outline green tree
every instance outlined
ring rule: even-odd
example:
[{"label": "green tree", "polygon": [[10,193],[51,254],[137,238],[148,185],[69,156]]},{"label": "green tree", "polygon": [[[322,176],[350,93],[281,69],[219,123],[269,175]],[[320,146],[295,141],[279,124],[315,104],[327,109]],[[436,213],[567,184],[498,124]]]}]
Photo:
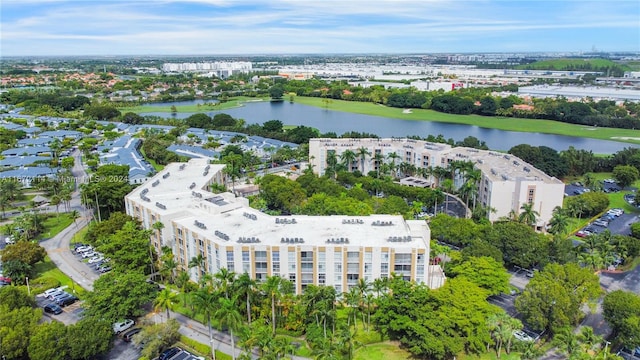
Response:
[{"label": "green tree", "polygon": [[232,359],[235,360],[235,346],[234,329],[237,333],[242,324],[242,318],[235,305],[235,299],[219,298],[218,307],[213,316],[216,318],[220,327],[227,327],[230,334],[232,354]]},{"label": "green tree", "polygon": [[585,302],[595,300],[601,293],[598,277],[589,269],[581,268],[575,264],[549,264],[541,271],[535,274],[521,295],[515,301],[516,308],[523,316],[525,321],[536,330],[545,330],[552,333],[565,326],[575,325],[579,321],[582,314],[580,308]]},{"label": "green tree", "polygon": [[97,248],[103,253],[106,258],[110,258],[113,269],[122,272],[128,272],[130,271],[143,273],[148,270],[149,258],[149,237],[152,230],[143,230],[134,222],[128,222],[119,230],[109,236],[108,241],[101,242]]},{"label": "green tree", "polygon": [[66,337],[67,329],[64,324],[54,321],[53,322],[40,324],[34,330],[29,340],[28,350],[29,358],[32,360],[65,360],[67,357],[67,353],[69,345],[67,343],[68,338]]},{"label": "green tree", "polygon": [[141,352],[142,357],[149,359],[153,359],[159,356],[160,352],[175,344],[180,339],[180,335],[179,331],[180,325],[175,319],[171,319],[166,322],[142,327],[142,331],[134,336],[133,341],[136,345],[144,344],[144,348]]},{"label": "green tree", "polygon": [[[203,314],[207,320],[209,332],[209,340],[212,345],[213,343],[213,339],[212,328],[211,323],[213,314],[218,308],[218,300],[219,294],[212,292],[208,288],[202,287],[196,291],[191,294],[191,300],[194,307],[197,313]],[[212,346],[212,356],[215,360],[215,352]]]},{"label": "green tree", "polygon": [[27,241],[19,241],[14,244],[8,245],[0,253],[4,262],[17,260],[32,266],[44,260],[46,256],[46,250],[41,246],[39,244]]},{"label": "green tree", "polygon": [[153,286],[146,281],[146,276],[139,272],[129,271],[123,274],[115,270],[101,276],[99,279],[94,282],[94,291],[87,294],[86,303],[89,305],[86,311],[89,316],[95,316],[109,321],[112,323],[133,316],[139,316],[145,313],[142,306],[155,298],[156,292]]},{"label": "green tree", "polygon": [[628,346],[633,347],[640,346],[640,296],[633,293],[620,290],[616,290],[607,294],[604,298],[602,307],[604,317],[611,327],[615,336]]},{"label": "green tree", "polygon": [[33,277],[34,269],[31,265],[20,260],[12,260],[3,262],[3,270],[4,276],[11,278],[14,284],[24,285],[26,283],[25,279],[29,277]]},{"label": "green tree", "polygon": [[24,307],[33,307],[36,305],[35,301],[33,297],[29,295],[26,288],[21,286],[5,286],[0,288],[0,306],[6,306],[8,310],[12,310]]},{"label": "green tree", "polygon": [[551,219],[549,223],[549,233],[554,234],[566,234],[569,224],[569,217],[564,210],[560,207],[556,207],[553,211]]},{"label": "green tree", "polygon": [[162,310],[166,310],[167,322],[170,318],[170,310],[174,310],[173,309],[176,303],[178,303],[178,295],[169,288],[165,288],[161,291],[160,291],[154,301],[154,311]]},{"label": "green tree", "polygon": [[490,257],[470,257],[457,264],[452,264],[448,274],[452,277],[464,277],[481,288],[488,290],[490,295],[496,295],[502,293],[508,293],[509,289],[509,283],[510,275],[504,268],[501,263]]},{"label": "green tree", "polygon": [[233,282],[233,286],[235,289],[235,293],[236,295],[245,299],[246,309],[247,321],[250,327],[252,322],[251,311],[251,299],[256,295],[257,285],[258,285],[256,281],[252,279],[248,273],[243,273]]},{"label": "green tree", "polygon": [[71,359],[89,359],[105,353],[111,348],[111,341],[113,337],[112,323],[99,317],[85,317],[75,324],[68,327],[66,344],[68,345],[68,352]]},{"label": "green tree", "polygon": [[28,349],[29,340],[40,320],[42,316],[42,310],[29,307],[22,307],[11,310],[5,305],[0,305],[0,346],[1,354],[8,359],[21,359],[26,357]]},{"label": "green tree", "polygon": [[640,174],[637,168],[633,166],[629,165],[617,165],[613,170],[612,174],[614,178],[618,184],[621,188],[625,188],[630,185],[639,178],[640,178]]},{"label": "green tree", "polygon": [[281,295],[282,295],[281,291],[283,286],[284,279],[279,276],[269,276],[263,285],[263,289],[268,297],[270,301],[271,311],[271,322],[273,334],[275,335],[277,322],[276,315],[276,310],[277,302]]},{"label": "green tree", "polygon": [[518,217],[519,221],[530,226],[535,226],[537,220],[540,215],[539,212],[535,211],[532,203],[524,203],[520,208],[521,212]]}]

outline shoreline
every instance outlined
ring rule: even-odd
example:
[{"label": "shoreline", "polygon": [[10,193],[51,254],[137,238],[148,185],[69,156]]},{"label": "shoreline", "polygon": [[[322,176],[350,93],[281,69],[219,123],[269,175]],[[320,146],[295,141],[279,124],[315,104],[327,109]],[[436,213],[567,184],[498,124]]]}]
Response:
[{"label": "shoreline", "polygon": [[[481,128],[528,133],[536,133],[595,139],[640,146],[640,130],[598,127],[565,123],[553,120],[513,118],[509,117],[488,117],[477,115],[462,115],[442,113],[426,109],[408,109],[388,107],[384,105],[364,102],[354,102],[342,100],[332,100],[328,105],[322,102],[322,98],[295,96],[293,102],[302,105],[342,112],[382,117],[392,119],[437,122],[481,127]],[[263,98],[240,98],[230,100],[227,106],[222,106],[218,108],[198,109],[196,105],[188,105],[176,106],[179,113],[201,113],[222,111],[242,107],[247,103],[264,102]],[[124,112],[130,111],[139,114],[163,112],[170,112],[171,105],[163,106],[142,106],[119,109]]]}]

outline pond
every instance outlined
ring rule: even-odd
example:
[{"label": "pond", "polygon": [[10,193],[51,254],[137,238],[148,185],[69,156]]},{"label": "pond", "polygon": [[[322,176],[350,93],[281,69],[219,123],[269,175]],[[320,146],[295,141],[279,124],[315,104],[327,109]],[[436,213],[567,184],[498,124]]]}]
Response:
[{"label": "pond", "polygon": [[[578,149],[585,149],[601,154],[610,154],[628,147],[638,147],[637,145],[612,141],[547,134],[507,131],[480,127],[472,125],[398,119],[342,112],[309,106],[296,103],[260,101],[247,103],[241,107],[217,111],[204,112],[211,117],[217,113],[226,113],[236,118],[243,118],[247,124],[257,123],[261,124],[266,121],[275,119],[282,121],[286,125],[302,125],[317,128],[321,133],[334,132],[339,135],[349,131],[354,131],[372,133],[382,137],[401,137],[414,135],[424,137],[441,134],[447,139],[452,138],[457,141],[461,140],[468,136],[473,136],[485,142],[489,148],[497,150],[508,150],[513,146],[525,143],[535,146],[547,146],[558,151],[565,150],[572,146]],[[195,100],[170,103],[155,103],[156,106],[189,105],[212,101]],[[148,112],[139,115],[152,115],[170,118],[173,114],[166,112]],[[172,117],[185,118],[194,113],[178,113]]]}]

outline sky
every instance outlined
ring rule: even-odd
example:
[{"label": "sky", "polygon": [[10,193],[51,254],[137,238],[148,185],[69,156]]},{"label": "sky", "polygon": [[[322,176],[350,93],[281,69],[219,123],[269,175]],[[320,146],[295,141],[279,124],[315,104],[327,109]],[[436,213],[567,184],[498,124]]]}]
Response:
[{"label": "sky", "polygon": [[536,52],[640,51],[640,0],[579,1],[575,0],[306,0],[83,0],[1,0],[0,5],[0,57],[20,56],[159,55],[209,55],[409,53]]}]

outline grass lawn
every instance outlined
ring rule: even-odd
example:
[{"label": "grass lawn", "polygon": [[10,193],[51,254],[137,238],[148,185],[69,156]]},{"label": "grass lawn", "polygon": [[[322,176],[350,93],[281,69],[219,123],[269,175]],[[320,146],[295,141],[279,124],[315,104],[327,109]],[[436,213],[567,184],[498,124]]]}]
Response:
[{"label": "grass lawn", "polygon": [[90,227],[86,226],[85,227],[78,231],[73,237],[70,242],[71,244],[80,243],[84,242],[84,238],[89,228]]},{"label": "grass lawn", "polygon": [[[207,359],[211,359],[211,348],[209,345],[200,343],[181,334],[180,341],[175,345],[197,355],[203,356]],[[216,350],[216,359],[221,360],[231,360],[232,356],[221,352]]]},{"label": "grass lawn", "polygon": [[354,360],[403,360],[411,358],[411,354],[405,350],[401,349],[397,343],[387,342],[382,343],[372,344],[357,348],[354,353]]},{"label": "grass lawn", "polygon": [[[199,107],[197,104],[193,105],[187,105],[175,106],[178,113],[197,113],[223,110],[240,107],[246,102],[262,101],[267,100],[262,98],[240,97],[235,97],[224,102],[220,102],[213,105],[207,105],[201,104]],[[171,112],[172,105],[162,106],[138,105],[140,106],[118,108],[123,113],[129,112],[138,113],[161,112]]]},{"label": "grass lawn", "polygon": [[[48,278],[57,280],[61,285],[66,285],[71,291],[75,290],[75,294],[80,298],[82,298],[86,291],[78,284],[73,282],[69,277],[57,268],[55,264],[54,264],[47,255],[44,262],[38,263],[34,266],[36,275],[35,281],[47,281]],[[47,290],[42,288],[39,292],[36,288],[37,293]]]},{"label": "grass lawn", "polygon": [[305,97],[295,96],[294,101],[301,104],[325,108],[330,110],[355,113],[401,119],[423,121],[435,121],[440,122],[473,125],[485,128],[490,128],[511,131],[541,133],[590,138],[605,140],[610,140],[640,144],[640,130],[635,130],[608,128],[601,128],[564,123],[550,120],[524,119],[500,117],[487,117],[476,115],[463,115],[449,114],[423,109],[411,109],[411,113],[404,113],[402,108],[394,108],[372,103],[337,100],[333,100],[327,105],[322,102],[323,98]]},{"label": "grass lawn", "polygon": [[36,237],[36,240],[41,241],[41,240],[51,238],[55,236],[64,229],[73,223],[73,220],[69,214],[65,213],[60,213],[59,217],[54,213],[45,219],[42,224],[44,229],[41,234]]},{"label": "grass lawn", "polygon": [[[461,354],[457,356],[457,359],[464,360],[497,360],[498,358],[494,350],[490,352],[477,355],[473,355]],[[501,357],[498,359],[505,360],[520,360],[520,354],[512,351],[510,354],[506,354],[503,349],[501,353]]]},{"label": "grass lawn", "polygon": [[140,147],[139,150],[141,154],[152,166],[156,172],[158,172],[164,169],[164,165],[160,165],[156,163],[156,161],[147,157],[142,147]]}]

